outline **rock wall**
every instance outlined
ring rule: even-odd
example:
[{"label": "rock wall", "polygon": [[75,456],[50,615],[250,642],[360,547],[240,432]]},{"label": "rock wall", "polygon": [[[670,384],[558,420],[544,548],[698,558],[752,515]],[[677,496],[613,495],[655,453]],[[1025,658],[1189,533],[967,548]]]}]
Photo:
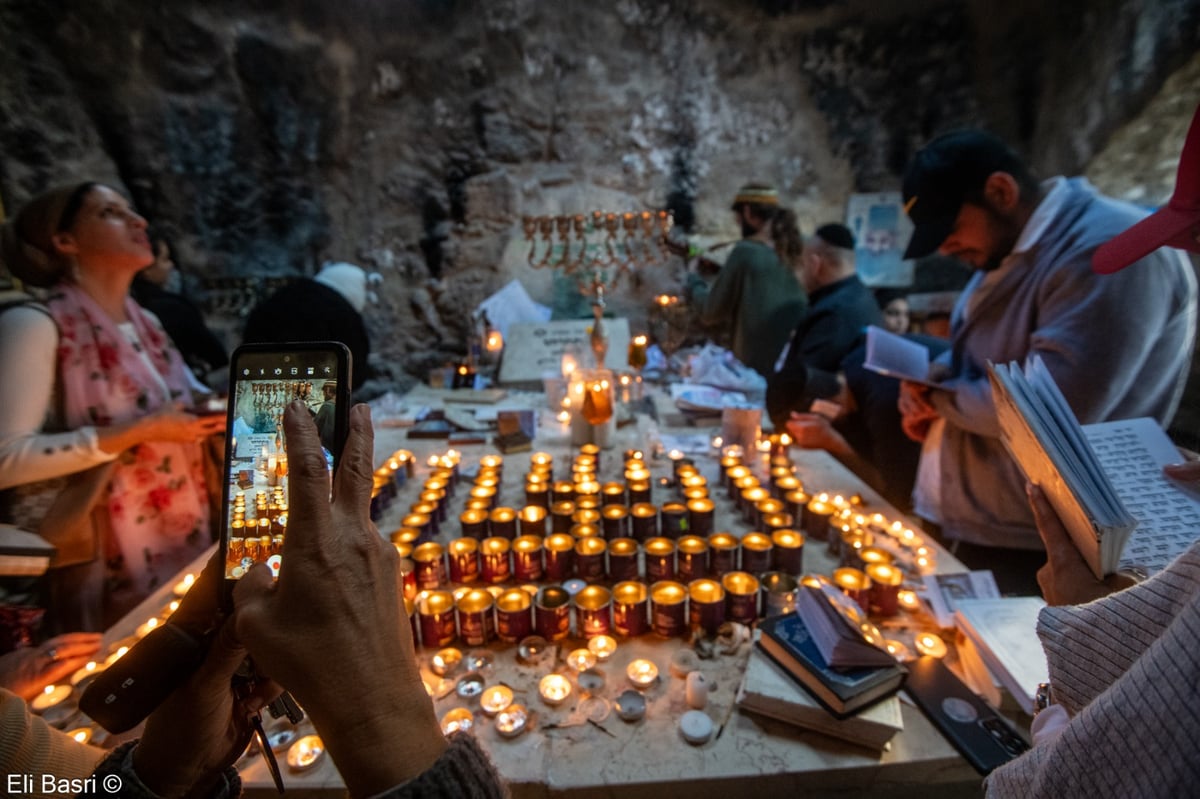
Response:
[{"label": "rock wall", "polygon": [[[807,227],[839,217],[850,192],[893,189],[912,150],[947,127],[981,123],[1009,137],[1046,172],[1079,172],[1119,126],[1137,114],[1200,46],[1200,0],[1074,0],[1065,3],[926,0],[895,5],[859,0],[615,0],[611,3],[537,0],[366,0],[229,3],[69,0],[41,3],[0,0],[0,195],[9,209],[50,183],[86,175],[125,186],[143,213],[175,237],[181,262],[194,278],[253,278],[311,274],[323,259],[354,260],[383,273],[382,302],[367,314],[381,361],[415,374],[463,351],[471,308],[515,276],[543,303],[555,299],[551,272],[528,267],[520,215],[670,208],[693,231],[736,237],[727,203],[738,184],[756,178],[777,184]],[[640,318],[651,294],[677,287],[681,263],[632,275],[610,297],[614,311]]]}]

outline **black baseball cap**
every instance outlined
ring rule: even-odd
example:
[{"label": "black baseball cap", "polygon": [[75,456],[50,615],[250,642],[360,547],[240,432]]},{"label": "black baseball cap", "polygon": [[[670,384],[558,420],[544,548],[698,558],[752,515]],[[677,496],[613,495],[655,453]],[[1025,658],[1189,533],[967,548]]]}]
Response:
[{"label": "black baseball cap", "polygon": [[915,227],[904,254],[905,259],[922,257],[935,251],[951,233],[962,205],[969,200],[978,198],[988,177],[998,171],[1016,175],[1027,170],[1021,158],[999,138],[980,130],[963,130],[945,134],[934,139],[915,154],[904,175],[902,189],[905,210]]}]

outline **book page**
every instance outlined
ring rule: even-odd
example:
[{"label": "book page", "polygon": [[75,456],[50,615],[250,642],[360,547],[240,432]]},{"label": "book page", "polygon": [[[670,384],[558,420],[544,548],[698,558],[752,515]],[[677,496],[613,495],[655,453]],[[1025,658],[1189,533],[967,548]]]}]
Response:
[{"label": "book page", "polygon": [[938,384],[928,381],[928,375],[930,362],[928,349],[924,346],[878,327],[872,325],[867,327],[866,354],[863,367],[884,375],[941,388]]},{"label": "book page", "polygon": [[1038,615],[1046,603],[1039,597],[1012,597],[997,599],[963,599],[958,604],[956,615],[961,630],[976,643],[985,660],[1026,711],[1032,711],[1032,702],[1039,683],[1048,681],[1048,668],[1045,653],[1036,633]]},{"label": "book page", "polygon": [[1180,454],[1155,420],[1147,418],[1084,425],[1086,436],[1126,507],[1138,523],[1120,558],[1121,568],[1141,567],[1151,574],[1161,570],[1200,536],[1200,500],[1179,487],[1162,474],[1162,466],[1180,461]]}]

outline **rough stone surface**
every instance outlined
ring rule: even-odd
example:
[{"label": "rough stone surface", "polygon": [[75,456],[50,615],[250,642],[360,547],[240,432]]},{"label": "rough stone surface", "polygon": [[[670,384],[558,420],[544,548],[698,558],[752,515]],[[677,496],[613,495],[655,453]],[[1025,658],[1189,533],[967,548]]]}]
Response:
[{"label": "rough stone surface", "polygon": [[[347,0],[242,4],[0,0],[0,193],[8,210],[51,183],[87,176],[123,185],[148,217],[173,235],[194,291],[202,279],[251,278],[311,274],[326,259],[356,261],[384,275],[380,303],[367,313],[381,361],[415,373],[463,352],[474,304],[516,276],[538,301],[570,305],[571,285],[527,264],[520,215],[672,208],[681,224],[698,232],[735,237],[728,198],[747,179],[770,180],[796,209],[805,228],[840,217],[850,192],[894,189],[906,159],[928,137],[954,126],[982,124],[1010,138],[1046,174],[1079,172],[1101,151],[1145,153],[1099,167],[1127,197],[1156,201],[1197,95],[1195,59],[1188,79],[1163,83],[1200,49],[1200,0],[1073,0],[1064,3],[933,0],[891,5],[863,0],[615,0],[611,3],[537,0]],[[678,289],[681,262],[625,277],[609,296],[610,308],[640,323],[651,294]],[[1121,129],[1157,96],[1169,98],[1156,115]],[[241,326],[235,312],[222,322],[231,331]]]}]

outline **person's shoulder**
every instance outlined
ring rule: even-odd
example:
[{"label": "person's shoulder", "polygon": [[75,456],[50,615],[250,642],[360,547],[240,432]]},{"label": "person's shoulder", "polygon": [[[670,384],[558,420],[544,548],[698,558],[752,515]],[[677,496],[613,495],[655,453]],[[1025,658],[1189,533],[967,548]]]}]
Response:
[{"label": "person's shoulder", "polygon": [[13,292],[0,297],[0,325],[8,335],[31,335],[39,333],[47,333],[56,334],[57,326],[50,311],[45,305],[28,295]]}]

